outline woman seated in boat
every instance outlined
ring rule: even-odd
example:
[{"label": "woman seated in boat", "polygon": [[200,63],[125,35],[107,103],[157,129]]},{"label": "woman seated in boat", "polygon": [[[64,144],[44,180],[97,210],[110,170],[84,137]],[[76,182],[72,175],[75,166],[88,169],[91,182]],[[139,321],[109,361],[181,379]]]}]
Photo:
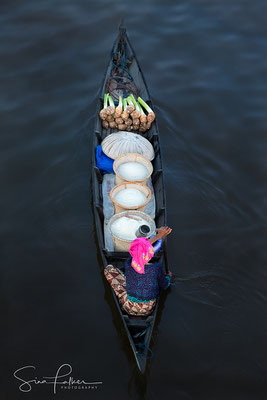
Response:
[{"label": "woman seated in boat", "polygon": [[129,250],[130,256],[125,263],[125,277],[120,270],[112,265],[108,265],[104,271],[105,275],[115,292],[123,309],[129,314],[134,315],[147,315],[152,312],[161,289],[166,289],[170,284],[171,272],[164,274],[160,263],[148,263],[155,253],[152,244],[158,240],[164,238],[171,233],[171,228],[167,227],[161,227],[158,231],[157,235],[149,239],[143,237],[135,239],[131,244]]}]

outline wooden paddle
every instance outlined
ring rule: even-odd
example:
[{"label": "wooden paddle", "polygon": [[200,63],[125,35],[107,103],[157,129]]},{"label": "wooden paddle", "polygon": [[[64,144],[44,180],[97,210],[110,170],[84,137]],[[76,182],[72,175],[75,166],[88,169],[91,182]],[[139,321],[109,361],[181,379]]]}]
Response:
[{"label": "wooden paddle", "polygon": [[163,244],[164,259],[165,263],[165,271],[167,275],[169,272],[169,266],[168,264],[167,249],[165,237],[163,240],[162,238]]}]

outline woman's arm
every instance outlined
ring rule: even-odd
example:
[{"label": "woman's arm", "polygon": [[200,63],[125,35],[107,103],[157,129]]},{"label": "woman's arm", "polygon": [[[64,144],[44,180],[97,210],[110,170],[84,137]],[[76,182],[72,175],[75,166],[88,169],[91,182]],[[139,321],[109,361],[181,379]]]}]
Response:
[{"label": "woman's arm", "polygon": [[150,243],[152,244],[156,242],[157,240],[165,238],[165,237],[171,233],[172,229],[167,226],[166,226],[159,228],[158,232],[154,237],[149,239]]},{"label": "woman's arm", "polygon": [[[158,233],[153,238],[149,239],[150,243],[152,244],[158,240],[160,239],[164,239],[165,237],[171,233],[172,229],[167,226],[165,226],[158,229]],[[159,278],[159,283],[162,288],[166,288],[170,285],[170,281],[172,276],[172,273],[169,271],[167,275],[164,275],[161,269],[160,280]]]}]

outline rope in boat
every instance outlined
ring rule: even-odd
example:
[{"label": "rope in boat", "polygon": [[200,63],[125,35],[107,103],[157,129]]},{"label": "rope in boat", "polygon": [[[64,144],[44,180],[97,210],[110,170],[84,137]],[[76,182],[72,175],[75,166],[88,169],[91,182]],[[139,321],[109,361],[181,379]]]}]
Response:
[{"label": "rope in boat", "polygon": [[152,350],[144,343],[140,343],[138,344],[137,342],[136,346],[138,346],[142,348],[146,348],[151,354],[150,356],[145,356],[145,355],[141,353],[139,354],[140,358],[146,359],[150,359],[153,358],[154,354]]},{"label": "rope in boat", "polygon": [[140,92],[134,83],[133,79],[129,71],[127,64],[125,48],[126,44],[122,37],[119,42],[117,51],[112,51],[111,56],[112,67],[111,71],[111,75],[108,79],[106,85],[107,90],[112,96],[114,100],[118,100],[119,96],[118,91],[127,91],[134,94],[137,98]]}]

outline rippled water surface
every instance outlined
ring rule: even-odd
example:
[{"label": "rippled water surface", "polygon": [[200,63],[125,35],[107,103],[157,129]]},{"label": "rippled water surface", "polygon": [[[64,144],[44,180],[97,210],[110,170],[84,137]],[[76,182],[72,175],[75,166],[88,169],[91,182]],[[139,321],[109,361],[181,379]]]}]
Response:
[{"label": "rippled water surface", "polygon": [[[2,379],[1,400],[14,400],[22,398],[12,372],[23,366],[36,365],[35,377],[52,376],[62,363],[71,363],[75,378],[104,381],[99,390],[63,390],[55,396],[59,399],[162,399],[168,395],[171,399],[250,400],[266,399],[267,348],[266,341],[267,283],[264,222],[266,215],[264,211],[267,110],[267,56],[266,1],[145,1],[31,1],[1,4],[0,56],[0,101],[1,239]],[[92,213],[90,177],[91,143],[97,94],[121,18],[125,18],[129,36],[137,54],[155,105],[160,129],[168,210],[168,220],[173,229],[168,244],[169,265],[174,275],[174,283],[162,306],[152,345],[154,356],[144,377],[139,376],[127,340],[121,329],[108,288],[103,278],[97,254]],[[34,385],[26,399],[51,399],[54,395],[49,385]]]}]

